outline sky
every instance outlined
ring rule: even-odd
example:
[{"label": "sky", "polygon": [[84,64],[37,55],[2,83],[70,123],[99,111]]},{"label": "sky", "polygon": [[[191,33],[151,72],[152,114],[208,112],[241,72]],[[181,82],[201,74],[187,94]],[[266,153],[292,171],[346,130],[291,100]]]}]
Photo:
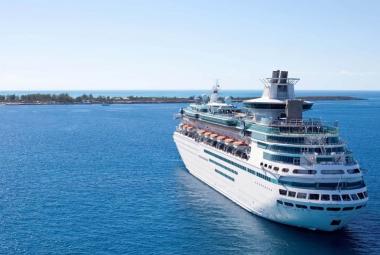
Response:
[{"label": "sky", "polygon": [[380,1],[331,1],[284,0],[278,1],[232,0],[228,1],[168,0],[105,1],[89,0],[42,1],[38,0],[20,1],[0,1],[0,90],[124,90],[209,89],[218,78],[223,89],[262,89],[261,78],[269,77],[274,69],[288,70],[290,76],[302,78],[296,88],[306,90],[380,90]]}]

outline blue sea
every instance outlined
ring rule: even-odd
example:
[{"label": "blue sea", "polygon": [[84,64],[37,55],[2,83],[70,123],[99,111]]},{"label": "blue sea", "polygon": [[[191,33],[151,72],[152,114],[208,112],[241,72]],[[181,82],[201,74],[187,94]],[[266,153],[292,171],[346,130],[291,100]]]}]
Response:
[{"label": "blue sea", "polygon": [[[0,106],[0,254],[265,254],[380,254],[380,187],[379,183],[380,149],[380,92],[362,92],[358,91],[330,92],[325,94],[357,96],[369,99],[360,101],[318,101],[307,115],[322,118],[331,121],[339,120],[341,133],[367,173],[365,177],[368,187],[370,200],[368,205],[356,219],[344,229],[333,233],[314,232],[286,226],[268,221],[247,212],[189,174],[186,170],[173,143],[172,134],[177,123],[173,116],[183,104],[165,104],[113,105],[106,107],[98,105],[82,105]],[[233,95],[258,95],[258,92],[231,91]],[[161,92],[161,96],[184,95],[184,92]],[[320,92],[302,91],[301,95],[325,95]],[[139,92],[143,95],[157,96],[151,92]],[[185,95],[193,95],[193,90]]]}]

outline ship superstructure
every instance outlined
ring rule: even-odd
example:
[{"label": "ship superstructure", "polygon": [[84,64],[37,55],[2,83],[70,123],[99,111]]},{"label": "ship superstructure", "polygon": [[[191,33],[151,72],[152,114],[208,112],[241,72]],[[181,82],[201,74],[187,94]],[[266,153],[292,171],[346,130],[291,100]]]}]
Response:
[{"label": "ship superstructure", "polygon": [[332,231],[343,227],[365,206],[368,200],[367,190],[360,167],[345,143],[339,136],[339,129],[337,123],[329,123],[313,118],[303,118],[303,112],[312,108],[312,102],[295,99],[294,87],[299,79],[288,77],[288,71],[273,71],[271,78],[264,79],[264,89],[262,97],[244,101],[242,107],[238,108],[232,102],[232,98],[219,98],[219,84],[215,85],[210,96],[204,95],[195,99],[196,102],[181,110],[181,121],[173,136],[180,154],[189,172],[248,211],[274,221],[295,226],[316,230]]}]

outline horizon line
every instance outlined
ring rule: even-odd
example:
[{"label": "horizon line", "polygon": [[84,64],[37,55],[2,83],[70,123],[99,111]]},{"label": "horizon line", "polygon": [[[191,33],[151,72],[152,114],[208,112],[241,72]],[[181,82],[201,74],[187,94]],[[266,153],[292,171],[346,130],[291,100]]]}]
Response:
[{"label": "horizon line", "polygon": [[[30,92],[37,91],[44,91],[48,92],[65,91],[207,91],[211,89],[15,89],[17,90],[11,89],[0,89],[0,92],[18,92],[23,91],[21,92],[32,91]],[[296,91],[361,91],[376,92],[380,92],[380,89],[299,89]],[[220,91],[262,91],[262,89],[223,89]]]}]

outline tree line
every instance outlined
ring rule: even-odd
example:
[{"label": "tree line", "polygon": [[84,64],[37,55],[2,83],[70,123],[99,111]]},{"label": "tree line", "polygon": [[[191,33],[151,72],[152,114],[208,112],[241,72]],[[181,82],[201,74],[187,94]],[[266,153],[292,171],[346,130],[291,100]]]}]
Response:
[{"label": "tree line", "polygon": [[124,98],[120,97],[100,96],[95,97],[91,94],[84,94],[80,96],[75,97],[71,96],[67,93],[53,94],[48,94],[34,93],[32,94],[18,95],[14,94],[4,95],[0,95],[0,103],[29,103],[34,104],[38,103],[45,104],[55,104],[53,103],[62,104],[87,103],[115,103],[122,102],[120,103],[135,102],[153,102],[156,100],[169,102],[179,100],[191,100],[195,97],[186,98],[168,97],[153,97],[133,96],[129,96]]},{"label": "tree line", "polygon": [[11,103],[55,103],[53,102],[60,103],[79,103],[88,101],[91,102],[96,101],[101,102],[105,102],[110,101],[114,98],[102,96],[95,97],[91,94],[88,95],[86,94],[76,97],[72,97],[68,93],[52,94],[45,94],[35,93],[37,94],[15,95],[17,94],[4,95],[0,95],[0,102]]}]

